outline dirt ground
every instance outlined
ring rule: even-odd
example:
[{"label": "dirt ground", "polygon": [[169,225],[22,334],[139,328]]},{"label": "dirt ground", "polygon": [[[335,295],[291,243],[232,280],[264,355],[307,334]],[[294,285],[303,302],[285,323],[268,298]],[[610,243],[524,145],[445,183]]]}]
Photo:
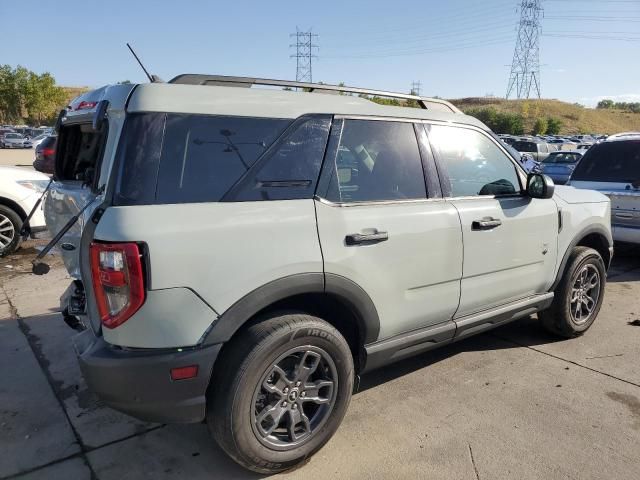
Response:
[{"label": "dirt ground", "polygon": [[7,166],[32,166],[35,156],[34,149],[0,149],[0,165]]}]

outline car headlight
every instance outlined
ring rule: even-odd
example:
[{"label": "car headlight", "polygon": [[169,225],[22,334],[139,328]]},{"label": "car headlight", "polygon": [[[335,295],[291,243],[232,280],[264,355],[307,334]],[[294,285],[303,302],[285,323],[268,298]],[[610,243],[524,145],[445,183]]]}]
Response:
[{"label": "car headlight", "polygon": [[17,181],[16,183],[35,192],[40,193],[44,192],[49,182],[48,180],[25,180],[21,181]]}]

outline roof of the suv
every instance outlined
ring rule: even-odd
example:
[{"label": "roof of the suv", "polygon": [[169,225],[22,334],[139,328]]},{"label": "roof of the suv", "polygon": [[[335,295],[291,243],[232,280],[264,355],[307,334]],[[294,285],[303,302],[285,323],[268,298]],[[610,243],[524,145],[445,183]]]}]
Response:
[{"label": "roof of the suv", "polygon": [[615,141],[632,140],[640,140],[640,132],[623,132],[617,134],[611,135],[601,142],[603,143]]},{"label": "roof of the suv", "polygon": [[139,85],[134,89],[128,102],[127,110],[131,112],[161,112],[287,118],[293,119],[306,114],[358,115],[425,120],[437,120],[477,126],[483,129],[488,129],[483,123],[472,117],[459,113],[450,113],[429,108],[415,108],[381,105],[361,97],[348,95],[332,95],[320,93],[300,92],[258,88],[246,88],[231,86],[202,85],[167,83],[150,83]]}]

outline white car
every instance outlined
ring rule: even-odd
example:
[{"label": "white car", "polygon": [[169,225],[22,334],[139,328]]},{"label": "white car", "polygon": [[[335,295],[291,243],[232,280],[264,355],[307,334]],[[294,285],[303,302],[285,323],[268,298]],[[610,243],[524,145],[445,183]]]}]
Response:
[{"label": "white car", "polygon": [[[49,177],[33,170],[19,167],[0,166],[0,258],[13,252],[18,248],[20,241],[20,233],[23,223],[49,182]],[[46,229],[42,208],[39,207],[30,221],[31,234]]]}]

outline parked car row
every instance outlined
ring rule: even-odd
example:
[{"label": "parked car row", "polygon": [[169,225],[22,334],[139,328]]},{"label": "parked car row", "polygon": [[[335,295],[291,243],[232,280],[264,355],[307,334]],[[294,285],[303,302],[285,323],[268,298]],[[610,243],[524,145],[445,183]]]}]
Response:
[{"label": "parked car row", "polygon": [[27,127],[21,127],[5,125],[0,126],[0,148],[31,148],[36,147],[44,138],[55,133],[52,127],[41,127],[37,128]]}]

